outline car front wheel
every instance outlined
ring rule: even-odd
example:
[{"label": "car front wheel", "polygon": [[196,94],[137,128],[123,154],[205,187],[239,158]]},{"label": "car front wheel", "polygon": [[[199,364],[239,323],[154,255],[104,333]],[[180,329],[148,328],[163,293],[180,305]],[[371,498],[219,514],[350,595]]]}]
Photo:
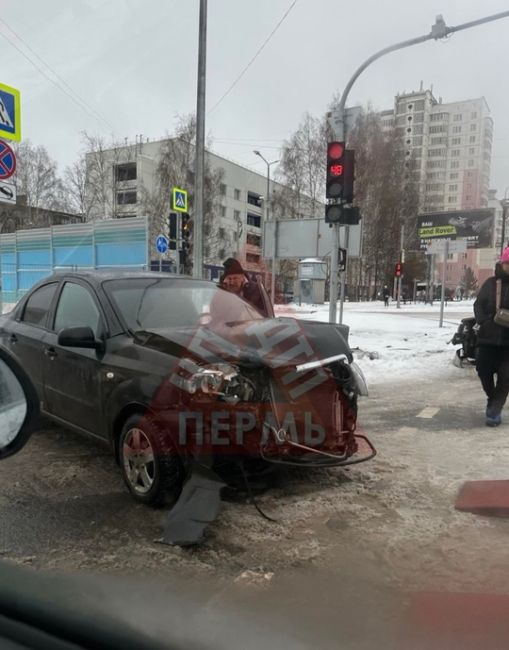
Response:
[{"label": "car front wheel", "polygon": [[121,432],[119,442],[119,460],[123,478],[132,496],[138,501],[142,503],[155,506],[176,501],[181,491],[184,474],[182,463],[168,435],[161,431],[159,427],[150,416],[134,415],[126,420]]}]

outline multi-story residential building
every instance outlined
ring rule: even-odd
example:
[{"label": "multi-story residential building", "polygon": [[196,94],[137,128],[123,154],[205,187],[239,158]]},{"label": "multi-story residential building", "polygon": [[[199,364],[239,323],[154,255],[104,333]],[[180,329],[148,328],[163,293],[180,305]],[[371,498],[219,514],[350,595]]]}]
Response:
[{"label": "multi-story residential building", "polygon": [[[204,258],[210,262],[205,265],[212,277],[216,276],[224,259],[231,256],[237,257],[248,271],[259,272],[264,268],[262,256],[262,235],[265,212],[267,187],[267,177],[248,168],[208,151],[205,156],[212,172],[220,169],[222,174],[217,211],[214,220],[216,227],[216,243],[212,250],[206,235],[204,243]],[[90,219],[119,218],[145,215],[143,196],[155,190],[157,182],[157,167],[162,149],[168,140],[160,140],[129,145],[87,155],[87,170],[101,168],[101,199],[91,201]],[[301,195],[299,201],[294,202],[296,208],[283,216],[297,218],[323,215],[323,204]],[[288,189],[276,182],[271,181],[271,196]],[[90,179],[94,174],[88,173],[88,194],[97,193],[97,182],[92,183]],[[159,234],[161,219],[150,228],[153,239]],[[102,157],[99,165],[95,164],[98,156]],[[193,182],[191,172],[188,187]],[[168,214],[170,191],[168,187]]]},{"label": "multi-story residential building", "polygon": [[[419,212],[426,213],[463,210],[488,207],[491,156],[493,135],[493,122],[488,104],[483,97],[459,102],[445,103],[434,96],[432,89],[424,89],[422,82],[419,90],[396,95],[394,108],[380,113],[383,129],[388,130],[394,128],[404,143],[407,173],[417,182],[419,191]],[[466,254],[450,254],[446,269],[446,287],[453,289],[461,284],[466,269],[470,267],[480,283],[492,272],[495,248],[474,250],[470,249]],[[435,264],[435,282],[439,282],[442,275],[442,262]]]},{"label": "multi-story residential building", "polygon": [[424,89],[422,83],[419,91],[396,95],[394,109],[381,112],[382,125],[387,129],[394,127],[404,142],[408,173],[419,183],[420,207],[422,212],[432,212],[487,207],[493,132],[493,123],[487,101],[483,98],[443,104],[441,97],[437,100],[430,89]]}]

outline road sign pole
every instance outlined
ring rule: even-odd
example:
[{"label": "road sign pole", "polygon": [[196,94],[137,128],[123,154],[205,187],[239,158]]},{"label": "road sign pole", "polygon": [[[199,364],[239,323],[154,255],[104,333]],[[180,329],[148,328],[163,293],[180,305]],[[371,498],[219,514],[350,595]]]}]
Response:
[{"label": "road sign pole", "polygon": [[[348,252],[346,254],[345,268],[341,273],[341,285],[340,306],[339,323],[342,324],[343,322],[343,316],[345,296],[346,279],[347,267],[348,261],[347,260]],[[344,248],[348,251],[349,241],[349,228],[350,227],[346,226],[345,231],[345,237]]]},{"label": "road sign pole", "polygon": [[337,315],[338,283],[338,251],[340,243],[340,226],[336,222],[333,226],[334,230],[334,239],[331,252],[330,277],[329,288],[329,323],[336,323]]},{"label": "road sign pole", "polygon": [[444,316],[445,294],[446,270],[448,258],[449,250],[449,240],[446,240],[444,250],[443,262],[442,275],[441,300],[440,316],[439,327],[442,328],[443,326]]}]

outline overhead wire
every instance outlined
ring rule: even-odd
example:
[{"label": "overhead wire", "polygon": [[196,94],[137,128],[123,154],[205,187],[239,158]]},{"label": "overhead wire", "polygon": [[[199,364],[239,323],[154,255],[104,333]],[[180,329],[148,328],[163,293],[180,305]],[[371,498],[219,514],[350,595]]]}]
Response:
[{"label": "overhead wire", "polygon": [[293,1],[288,8],[285,13],[259,48],[255,54],[220,98],[207,112],[209,114],[217,108],[221,103],[230,93],[252,65],[267,45],[288,16],[297,3],[298,0],[293,0]]},{"label": "overhead wire", "polygon": [[6,40],[35,68],[48,80],[92,118],[97,121],[102,122],[110,128],[113,132],[115,129],[101,113],[91,106],[53,69],[30,45],[9,26],[5,20],[0,17],[0,22],[7,27],[12,34],[50,71],[58,81],[54,79],[5,33],[0,30],[0,34]]}]

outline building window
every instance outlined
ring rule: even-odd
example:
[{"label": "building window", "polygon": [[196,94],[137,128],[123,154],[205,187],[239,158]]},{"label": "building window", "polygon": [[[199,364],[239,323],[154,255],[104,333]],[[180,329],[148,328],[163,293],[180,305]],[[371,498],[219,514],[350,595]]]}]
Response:
[{"label": "building window", "polygon": [[453,138],[451,142],[452,145],[460,145],[461,143],[461,138],[459,137],[455,138]]},{"label": "building window", "polygon": [[471,115],[471,119],[476,119],[478,115],[477,112],[472,112]]},{"label": "building window", "polygon": [[451,161],[450,168],[453,169],[458,169],[459,167],[459,161],[453,161],[452,163]]},{"label": "building window", "polygon": [[460,150],[458,149],[456,150],[452,150],[451,153],[451,157],[459,157],[460,155]]},{"label": "building window", "polygon": [[476,151],[476,149],[472,147],[473,148],[469,148],[469,155],[475,155]]},{"label": "building window", "polygon": [[429,130],[430,135],[431,134],[442,133],[446,132],[447,128],[443,125],[439,125],[437,126],[431,126]]},{"label": "building window", "polygon": [[116,165],[115,170],[115,177],[117,182],[121,182],[125,181],[136,180],[137,176],[137,167],[135,162],[131,163]]},{"label": "building window", "polygon": [[448,203],[456,203],[457,201],[457,197],[455,196],[450,196],[448,199]]},{"label": "building window", "polygon": [[430,149],[428,155],[430,157],[445,156],[446,154],[446,149]]},{"label": "building window", "polygon": [[408,122],[412,122],[413,119],[412,116],[408,116],[407,119]]},{"label": "building window", "polygon": [[430,143],[432,145],[446,144],[447,142],[447,138],[443,137],[432,137]]},{"label": "building window", "polygon": [[249,245],[260,247],[261,245],[261,236],[250,233],[247,236],[246,243]]},{"label": "building window", "polygon": [[260,255],[258,255],[251,253],[246,253],[246,262],[252,264],[258,264],[260,261]]},{"label": "building window", "polygon": [[468,166],[471,167],[475,166],[474,165],[474,161],[473,160],[469,160],[468,162]]},{"label": "building window", "polygon": [[476,136],[474,135],[469,137],[471,138],[469,139],[470,143],[475,143],[476,141]]},{"label": "building window", "polygon": [[221,196],[225,196],[226,195],[226,191],[227,187],[225,184],[221,183],[219,187],[219,192]]},{"label": "building window", "polygon": [[475,123],[470,125],[470,131],[476,131],[477,129],[477,124]]},{"label": "building window", "polygon": [[261,207],[262,203],[262,200],[260,195],[253,192],[248,192],[248,196],[247,201],[250,205],[253,205],[257,207]]},{"label": "building window", "polygon": [[240,211],[238,210],[234,210],[234,220],[236,221],[240,221]]},{"label": "building window", "polygon": [[471,195],[467,195],[466,197],[466,201],[469,202],[473,201],[472,200],[472,196]]},{"label": "building window", "polygon": [[451,181],[452,180],[455,180],[459,178],[459,174],[457,173],[451,173],[449,177]]},{"label": "building window", "polygon": [[452,184],[450,185],[449,186],[449,190],[450,192],[457,191],[458,187],[457,184]]},{"label": "building window", "polygon": [[225,206],[221,206],[221,217],[226,217],[226,208]]},{"label": "building window", "polygon": [[461,121],[462,119],[462,114],[455,114],[454,117],[454,121]]},{"label": "building window", "polygon": [[137,195],[136,191],[129,191],[125,192],[117,192],[117,205],[122,205],[137,204]]},{"label": "building window", "polygon": [[247,213],[247,224],[252,226],[259,227],[261,226],[261,218],[259,215],[255,215]]},{"label": "building window", "polygon": [[235,189],[234,192],[234,199],[236,200],[240,200],[241,198],[241,191],[239,189]]},{"label": "building window", "polygon": [[454,126],[452,132],[456,134],[459,133],[461,133],[462,129],[462,127],[460,126]]}]

